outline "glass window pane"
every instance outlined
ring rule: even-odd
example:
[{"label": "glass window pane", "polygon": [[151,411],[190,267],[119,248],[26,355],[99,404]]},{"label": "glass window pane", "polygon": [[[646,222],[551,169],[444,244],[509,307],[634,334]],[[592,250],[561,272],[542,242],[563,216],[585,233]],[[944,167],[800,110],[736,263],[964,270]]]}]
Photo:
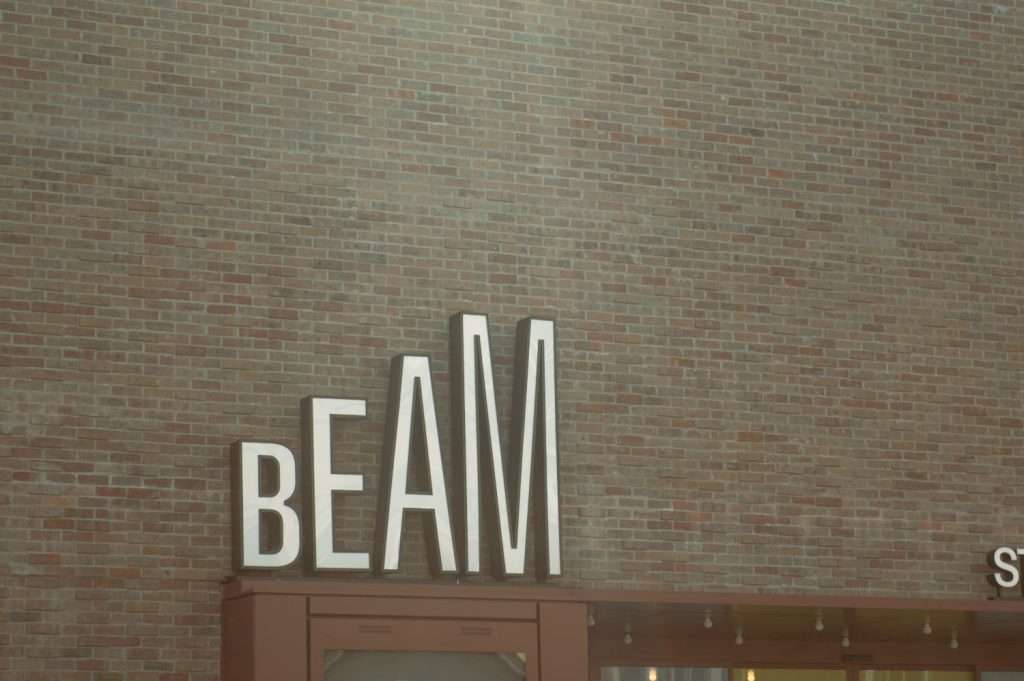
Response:
[{"label": "glass window pane", "polygon": [[325,652],[325,670],[324,681],[523,681],[526,677],[526,654],[520,653],[419,652],[415,651],[350,651],[333,650]]},{"label": "glass window pane", "polygon": [[974,674],[970,671],[939,671],[917,670],[865,670],[860,673],[860,681],[974,681]]},{"label": "glass window pane", "polygon": [[741,667],[732,670],[732,681],[845,681],[846,673],[843,669],[790,669],[768,668],[749,668]]}]

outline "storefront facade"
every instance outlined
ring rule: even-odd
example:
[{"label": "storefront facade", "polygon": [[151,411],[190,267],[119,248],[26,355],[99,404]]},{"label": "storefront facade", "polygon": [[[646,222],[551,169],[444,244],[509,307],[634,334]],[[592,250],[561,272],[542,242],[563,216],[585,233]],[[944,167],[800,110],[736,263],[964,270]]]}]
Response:
[{"label": "storefront facade", "polygon": [[1023,12],[1011,3],[755,1],[513,2],[139,2],[15,3],[0,9],[0,365],[0,599],[0,677],[14,681],[240,681],[442,677],[678,681],[1019,681],[1024,670],[1024,601],[1019,582],[1024,533],[1023,277],[1024,239]]},{"label": "storefront facade", "polygon": [[[551,589],[470,587],[242,580],[227,587],[224,616],[224,679],[303,678],[337,680],[353,678],[480,678],[476,665],[497,657],[515,658],[522,664],[492,678],[527,679],[588,679],[602,681],[713,679],[792,678],[845,681],[881,679],[1019,680],[1024,654],[1020,643],[1020,608],[1014,604],[902,599],[836,598],[713,594],[609,592]],[[445,662],[455,659],[453,670],[437,671],[430,665]]]}]

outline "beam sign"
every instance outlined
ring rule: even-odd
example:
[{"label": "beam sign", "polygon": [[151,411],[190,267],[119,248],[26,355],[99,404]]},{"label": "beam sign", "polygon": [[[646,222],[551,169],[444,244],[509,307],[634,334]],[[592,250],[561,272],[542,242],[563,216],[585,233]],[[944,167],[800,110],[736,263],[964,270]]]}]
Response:
[{"label": "beam sign", "polygon": [[366,417],[366,400],[307,396],[301,403],[302,431],[303,523],[290,503],[296,487],[296,460],[290,448],[272,442],[238,442],[232,450],[233,484],[232,507],[236,569],[283,568],[298,560],[301,536],[305,543],[304,562],[308,571],[334,570],[398,572],[406,513],[426,514],[428,553],[434,573],[481,573],[481,522],[491,528],[492,574],[500,578],[526,574],[528,527],[531,515],[536,525],[536,576],[541,579],[562,575],[555,328],[552,320],[527,318],[517,324],[512,441],[507,458],[503,453],[487,317],[477,314],[459,314],[451,317],[452,447],[461,471],[459,501],[450,508],[429,357],[399,354],[392,363],[374,555],[364,551],[338,551],[335,545],[335,496],[341,493],[360,493],[365,487],[362,473],[336,473],[332,461],[332,420]]},{"label": "beam sign", "polygon": [[[514,451],[518,453],[518,471],[506,465],[501,446],[487,318],[483,315],[459,314],[451,317],[451,349],[453,417],[453,444],[464,475],[460,536],[466,574],[480,573],[480,526],[481,488],[490,492],[488,525],[497,529],[497,541],[492,541],[494,570],[498,577],[525,575],[527,533],[531,488],[535,488],[541,507],[536,516],[540,539],[537,554],[538,576],[560,576],[561,570],[560,513],[559,501],[554,323],[550,320],[526,319],[518,324],[515,372]],[[510,487],[517,496],[509,499]],[[481,466],[481,449],[485,458]]]}]

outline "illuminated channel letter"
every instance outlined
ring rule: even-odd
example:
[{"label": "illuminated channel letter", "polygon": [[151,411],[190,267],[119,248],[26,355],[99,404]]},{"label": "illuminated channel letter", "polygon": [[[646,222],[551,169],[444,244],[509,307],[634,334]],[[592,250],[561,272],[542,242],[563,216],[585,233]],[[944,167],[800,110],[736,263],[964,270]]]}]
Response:
[{"label": "illuminated channel letter", "polygon": [[[451,318],[453,425],[453,440],[464,474],[465,494],[462,500],[460,532],[466,573],[480,572],[480,506],[481,486],[493,495],[492,516],[499,535],[494,569],[500,577],[525,574],[526,543],[531,487],[535,486],[542,507],[536,516],[541,536],[538,551],[538,570],[542,577],[561,575],[560,515],[558,469],[554,321],[528,318],[518,323],[516,344],[514,447],[519,453],[518,472],[506,478],[506,467],[501,448],[487,318],[483,315],[457,314]],[[480,475],[480,449],[486,450],[485,468],[490,474]],[[509,500],[509,486],[516,487],[514,503]],[[537,449],[540,453],[536,477],[533,470]]]},{"label": "illuminated channel letter", "polygon": [[[428,511],[433,516],[433,523],[426,523],[431,564],[435,572],[454,573],[457,569],[454,545],[444,477],[429,359],[425,356],[401,355],[393,359],[388,404],[388,417],[378,523],[376,560],[378,572],[398,571],[404,512],[408,511]],[[414,447],[426,457],[426,475],[421,476],[420,486],[428,488],[426,493],[410,493],[408,489],[411,452]]]},{"label": "illuminated channel letter", "polygon": [[989,580],[993,585],[1002,588],[1011,588],[1021,585],[1021,571],[1017,563],[1018,559],[1024,559],[1024,549],[1015,549],[1011,547],[1005,546],[996,549],[989,554],[989,565],[997,571],[990,575]]},{"label": "illuminated channel letter", "polygon": [[340,474],[332,472],[331,457],[331,417],[366,417],[366,402],[362,400],[307,397],[302,402],[304,466],[306,479],[305,499],[306,550],[313,549],[307,556],[308,568],[315,570],[331,569],[340,570],[368,570],[370,566],[369,554],[364,552],[337,552],[334,545],[333,494],[337,492],[359,492],[364,490],[364,477],[359,474]]},{"label": "illuminated channel letter", "polygon": [[[237,442],[233,448],[233,493],[232,497],[233,525],[235,529],[235,565],[240,569],[284,567],[294,562],[299,555],[299,519],[297,513],[286,503],[295,491],[296,481],[295,461],[292,452],[282,444],[261,442]],[[266,515],[276,516],[279,522],[279,550],[265,552],[261,546],[262,521]],[[261,481],[260,470],[274,469],[270,477],[276,478],[276,492],[270,496],[260,496]]]}]

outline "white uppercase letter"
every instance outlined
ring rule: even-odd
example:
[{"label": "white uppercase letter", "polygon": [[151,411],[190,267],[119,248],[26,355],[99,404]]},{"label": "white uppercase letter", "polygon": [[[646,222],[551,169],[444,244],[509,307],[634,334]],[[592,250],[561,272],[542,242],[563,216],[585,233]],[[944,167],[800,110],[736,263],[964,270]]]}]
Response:
[{"label": "white uppercase letter", "polygon": [[[296,481],[295,459],[290,449],[280,444],[261,442],[240,442],[235,445],[233,468],[234,483],[233,506],[237,567],[241,569],[284,567],[294,562],[298,556],[300,528],[298,514],[286,504],[295,491]],[[275,551],[264,551],[261,545],[261,522],[265,513],[276,515],[280,522],[280,547]],[[260,496],[260,471],[263,463],[272,464],[276,472],[277,491],[269,496]]]},{"label": "white uppercase letter", "polygon": [[334,550],[334,516],[333,496],[335,492],[359,492],[364,490],[364,477],[360,474],[341,474],[333,472],[331,461],[331,420],[333,416],[352,417],[366,417],[366,402],[362,400],[307,397],[302,401],[304,465],[306,478],[305,501],[307,548],[311,553],[307,560],[309,568],[316,570],[369,570],[370,556],[365,552],[343,552]]}]

